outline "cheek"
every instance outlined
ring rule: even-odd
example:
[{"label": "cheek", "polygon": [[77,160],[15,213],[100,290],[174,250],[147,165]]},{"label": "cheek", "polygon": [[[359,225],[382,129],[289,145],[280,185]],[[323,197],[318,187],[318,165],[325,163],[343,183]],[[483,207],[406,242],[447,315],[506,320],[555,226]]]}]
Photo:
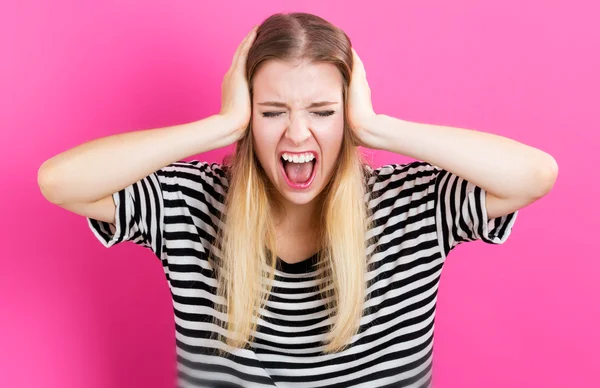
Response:
[{"label": "cheek", "polygon": [[253,120],[252,133],[254,148],[256,154],[261,162],[262,163],[269,163],[275,152],[277,144],[277,137],[270,127],[260,120]]},{"label": "cheek", "polygon": [[344,134],[343,125],[344,125],[343,118],[341,119],[332,121],[329,125],[320,128],[317,134],[322,151],[327,155],[334,154],[334,157],[339,152]]}]

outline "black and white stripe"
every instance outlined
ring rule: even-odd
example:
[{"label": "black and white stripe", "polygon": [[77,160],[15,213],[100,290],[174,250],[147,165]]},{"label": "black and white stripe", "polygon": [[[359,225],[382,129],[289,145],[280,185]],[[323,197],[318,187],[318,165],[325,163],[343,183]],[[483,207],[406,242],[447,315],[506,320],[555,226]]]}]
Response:
[{"label": "black and white stripe", "polygon": [[366,200],[373,213],[374,226],[365,237],[373,242],[367,249],[369,268],[367,279],[368,300],[365,305],[360,330],[346,350],[335,354],[323,354],[321,341],[331,323],[317,288],[316,255],[296,264],[280,263],[269,300],[264,308],[252,349],[235,349],[226,357],[215,356],[215,349],[224,347],[212,334],[222,329],[213,323],[213,317],[225,320],[213,307],[224,301],[215,296],[217,285],[212,267],[207,258],[221,224],[228,181],[223,165],[192,161],[173,163],[113,195],[117,210],[115,225],[88,218],[89,226],[106,248],[127,240],[152,250],[161,261],[172,292],[175,315],[179,387],[428,387],[431,380],[434,322],[437,291],[444,260],[454,247],[463,242],[478,240],[493,244],[506,242],[518,212],[489,221],[485,208],[485,191],[448,171],[424,162],[387,165],[370,171]]}]

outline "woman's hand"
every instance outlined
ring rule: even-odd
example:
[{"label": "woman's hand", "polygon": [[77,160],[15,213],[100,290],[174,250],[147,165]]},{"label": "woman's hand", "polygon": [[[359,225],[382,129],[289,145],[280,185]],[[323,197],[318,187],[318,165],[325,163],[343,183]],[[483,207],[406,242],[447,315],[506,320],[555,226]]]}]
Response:
[{"label": "woman's hand", "polygon": [[242,137],[251,117],[251,104],[248,84],[245,73],[246,61],[248,52],[255,39],[258,26],[254,26],[239,45],[234,55],[231,66],[225,75],[222,84],[222,96],[221,109],[219,115],[224,117],[228,123],[235,131],[234,142],[238,140]]},{"label": "woman's hand", "polygon": [[367,124],[371,121],[376,119],[377,115],[373,110],[371,98],[371,91],[366,78],[366,72],[362,62],[352,47],[353,57],[353,67],[351,80],[348,93],[348,109],[347,116],[348,122],[358,141],[360,146],[371,148],[377,148],[375,135],[369,133],[368,128],[373,128],[373,126]]}]

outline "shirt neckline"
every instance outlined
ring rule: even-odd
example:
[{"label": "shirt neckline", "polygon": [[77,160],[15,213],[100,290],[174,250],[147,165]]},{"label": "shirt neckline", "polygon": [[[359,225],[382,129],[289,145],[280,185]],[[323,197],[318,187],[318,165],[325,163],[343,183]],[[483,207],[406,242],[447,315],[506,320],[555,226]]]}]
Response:
[{"label": "shirt neckline", "polygon": [[278,256],[277,259],[277,266],[280,271],[287,273],[297,274],[308,273],[314,271],[316,266],[318,262],[318,258],[321,251],[319,251],[307,258],[295,263],[288,263],[284,261]]}]

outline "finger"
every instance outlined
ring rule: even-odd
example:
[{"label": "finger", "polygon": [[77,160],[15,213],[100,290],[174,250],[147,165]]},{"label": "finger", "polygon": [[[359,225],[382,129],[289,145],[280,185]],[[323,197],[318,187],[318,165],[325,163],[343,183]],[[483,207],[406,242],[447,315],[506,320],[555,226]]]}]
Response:
[{"label": "finger", "polygon": [[233,58],[231,66],[233,68],[237,62],[237,60],[239,56],[243,46],[248,37],[249,34],[247,34],[237,47],[235,52]]},{"label": "finger", "polygon": [[352,48],[354,64],[355,66],[355,70],[357,70],[361,72],[366,76],[366,70],[362,61],[355,50]]},{"label": "finger", "polygon": [[234,58],[232,62],[232,68],[236,68],[238,67],[238,63],[240,56],[244,55],[244,51],[246,46],[247,46],[248,41],[252,38],[255,33],[257,26],[254,26],[252,30],[247,34],[239,45],[235,53]]},{"label": "finger", "polygon": [[257,33],[256,33],[258,26],[255,26],[253,30],[251,32],[243,46],[240,54],[238,58],[237,68],[243,71],[245,70],[247,55],[256,37]]},{"label": "finger", "polygon": [[248,33],[240,43],[236,49],[236,50],[232,59],[231,65],[230,66],[230,70],[233,70],[236,66],[237,62],[243,46],[247,39],[250,33]]}]

